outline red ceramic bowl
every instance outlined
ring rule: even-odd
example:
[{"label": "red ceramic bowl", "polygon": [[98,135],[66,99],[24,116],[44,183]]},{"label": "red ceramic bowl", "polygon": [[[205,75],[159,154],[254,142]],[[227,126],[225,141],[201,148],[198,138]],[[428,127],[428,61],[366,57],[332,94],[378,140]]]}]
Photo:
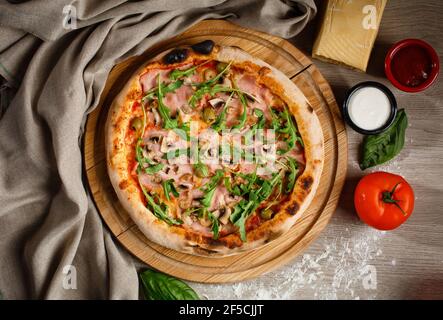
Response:
[{"label": "red ceramic bowl", "polygon": [[[403,91],[413,93],[423,91],[432,85],[438,76],[440,67],[439,58],[435,50],[427,43],[418,39],[405,39],[393,45],[386,55],[385,62],[385,74],[394,86]],[[427,76],[420,81],[416,80],[413,81],[419,82],[413,85],[408,85],[408,82],[411,83],[405,75],[415,71],[416,76],[421,67],[426,75]],[[421,60],[420,58],[425,58]]]}]

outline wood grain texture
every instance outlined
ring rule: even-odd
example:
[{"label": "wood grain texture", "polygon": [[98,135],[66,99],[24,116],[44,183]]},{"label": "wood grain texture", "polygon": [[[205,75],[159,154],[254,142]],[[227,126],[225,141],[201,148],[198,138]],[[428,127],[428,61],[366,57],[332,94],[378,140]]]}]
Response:
[{"label": "wood grain texture", "polygon": [[[335,99],[329,86],[321,74],[307,57],[285,40],[262,33],[245,29],[224,21],[203,21],[178,37],[159,44],[141,56],[132,58],[116,66],[110,74],[99,105],[88,118],[85,136],[84,151],[86,172],[94,200],[103,218],[113,233],[124,246],[137,257],[152,267],[180,278],[194,281],[216,283],[238,281],[257,276],[277,268],[293,259],[317,237],[327,224],[337,205],[346,174],[347,152],[347,136]],[[239,46],[246,51],[279,68],[299,86],[320,118],[325,140],[325,166],[315,200],[290,231],[283,236],[256,250],[225,258],[208,258],[189,255],[170,250],[151,242],[144,237],[121,206],[109,181],[104,160],[104,126],[107,110],[113,98],[135,69],[141,64],[159,52],[171,47],[198,42],[209,38],[219,44]]]}]

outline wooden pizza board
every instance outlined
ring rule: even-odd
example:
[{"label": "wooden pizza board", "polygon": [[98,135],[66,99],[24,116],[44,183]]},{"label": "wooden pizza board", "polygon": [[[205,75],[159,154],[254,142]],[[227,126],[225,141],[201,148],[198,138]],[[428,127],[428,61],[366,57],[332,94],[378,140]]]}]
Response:
[{"label": "wooden pizza board", "polygon": [[[217,283],[239,281],[258,276],[275,269],[291,261],[307,247],[324,229],[336,208],[345,178],[347,165],[347,139],[344,125],[331,88],[311,60],[287,41],[277,37],[257,31],[246,29],[222,20],[207,20],[196,24],[181,35],[152,47],[140,56],[133,57],[115,66],[109,76],[98,106],[88,117],[84,142],[84,162],[91,193],[101,216],[117,239],[134,255],[151,267],[179,278],[198,282]],[[223,258],[209,258],[180,253],[148,241],[139,230],[120,204],[108,177],[105,160],[104,139],[104,126],[108,109],[113,99],[136,69],[152,57],[164,50],[181,45],[196,43],[209,38],[221,45],[237,46],[272,65],[286,74],[303,92],[319,117],[323,131],[325,143],[325,164],[318,189],[312,203],[292,228],[281,237],[258,249],[237,255]]]}]

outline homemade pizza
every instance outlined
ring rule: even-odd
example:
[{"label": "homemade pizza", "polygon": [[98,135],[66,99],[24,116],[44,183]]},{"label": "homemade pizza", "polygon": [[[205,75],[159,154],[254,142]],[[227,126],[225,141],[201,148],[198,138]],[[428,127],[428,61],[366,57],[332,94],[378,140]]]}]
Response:
[{"label": "homemade pizza", "polygon": [[166,247],[190,254],[210,256],[225,256],[253,249],[281,236],[290,228],[308,207],[318,187],[324,161],[324,147],[323,134],[318,117],[298,87],[280,71],[236,47],[216,46],[210,39],[192,46],[176,48],[160,54],[136,71],[114,101],[110,109],[106,125],[106,157],[109,176],[119,200],[147,239]]}]

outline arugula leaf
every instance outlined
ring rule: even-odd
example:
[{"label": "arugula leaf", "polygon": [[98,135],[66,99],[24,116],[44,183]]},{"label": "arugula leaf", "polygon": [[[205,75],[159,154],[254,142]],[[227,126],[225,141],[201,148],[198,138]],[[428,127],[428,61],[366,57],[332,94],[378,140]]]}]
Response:
[{"label": "arugula leaf", "polygon": [[[174,92],[182,86],[184,82],[181,80],[177,80],[179,81],[172,82],[167,85],[163,84],[161,84],[161,90],[163,94]],[[150,90],[142,97],[142,101],[151,100],[157,95],[159,88],[158,86]]]},{"label": "arugula leaf", "polygon": [[203,95],[208,94],[212,97],[217,93],[222,92],[241,93],[244,95],[246,95],[255,101],[258,101],[257,97],[253,96],[253,95],[242,90],[216,84],[213,86],[205,86],[199,87],[189,99],[188,102],[192,107],[195,107],[195,103],[203,97]]},{"label": "arugula leaf", "polygon": [[146,270],[139,274],[145,299],[150,300],[199,300],[197,293],[190,287],[185,283],[179,280],[168,275],[151,270]]},{"label": "arugula leaf", "polygon": [[[138,174],[142,171],[143,171],[148,174],[153,174],[163,169],[164,165],[165,164],[159,163],[157,164],[150,159],[143,156],[142,143],[143,142],[142,138],[144,135],[145,128],[146,124],[146,113],[144,107],[142,107],[143,113],[144,114],[143,121],[143,126],[141,134],[137,141],[135,150],[136,156],[136,160],[138,163],[137,169],[136,170]],[[148,163],[148,166],[143,166]]]},{"label": "arugula leaf", "polygon": [[208,166],[200,162],[199,162],[195,164],[194,163],[193,167],[196,172],[197,176],[202,177],[200,178],[206,177],[209,175],[209,171]]},{"label": "arugula leaf", "polygon": [[231,182],[229,177],[225,177],[224,182],[225,187],[229,193],[239,196],[241,196],[244,194],[238,185],[236,185],[232,186]]},{"label": "arugula leaf", "polygon": [[406,113],[404,109],[400,109],[397,114],[393,124],[385,131],[376,135],[366,136],[363,142],[363,155],[360,164],[360,168],[363,170],[386,162],[392,159],[397,155],[398,155],[404,146],[405,138],[405,132],[408,125],[408,121]]},{"label": "arugula leaf", "polygon": [[202,66],[212,61],[213,60],[208,60],[206,61],[193,67],[189,68],[185,70],[174,69],[170,74],[169,77],[170,79],[175,80],[182,77],[186,77],[192,75],[198,67]]},{"label": "arugula leaf", "polygon": [[192,83],[193,86],[197,87],[197,89],[194,93],[190,98],[188,102],[192,107],[195,107],[195,103],[202,98],[204,94],[208,93],[212,96],[216,95],[214,94],[216,93],[230,88],[228,87],[224,87],[220,85],[216,85],[212,86],[212,85],[217,83],[217,82],[221,77],[225,73],[229,70],[231,63],[231,61],[226,67],[213,78],[209,80],[199,83]]},{"label": "arugula leaf", "polygon": [[191,148],[185,148],[181,149],[177,149],[169,151],[165,154],[164,154],[162,158],[165,159],[171,160],[172,159],[179,157],[183,155],[189,155],[190,149]]},{"label": "arugula leaf", "polygon": [[[156,164],[151,160],[150,159],[143,156],[142,148],[141,146],[142,140],[143,139],[139,138],[136,145],[136,161],[138,162],[137,173],[139,173],[143,171],[148,174],[153,174],[163,169],[164,165],[164,164],[160,163]],[[143,165],[148,164],[148,167]]]},{"label": "arugula leaf", "polygon": [[139,165],[137,169],[142,169],[144,164],[152,165],[154,163],[148,158],[144,157],[143,152],[142,146],[141,145],[143,140],[140,137],[137,141],[136,146],[136,160],[139,164]]},{"label": "arugula leaf", "polygon": [[148,204],[147,207],[151,209],[152,213],[159,219],[164,221],[170,225],[179,225],[183,223],[181,220],[172,218],[167,213],[168,209],[167,205],[163,203],[159,204],[157,204],[151,195],[149,195],[147,191],[140,181],[140,178],[138,178],[139,184],[146,199]]},{"label": "arugula leaf", "polygon": [[216,170],[216,171],[214,176],[212,176],[208,183],[204,186],[199,189],[203,190],[203,191],[215,188],[218,184],[221,178],[223,178],[224,174],[224,171],[220,169]]},{"label": "arugula leaf", "polygon": [[182,139],[186,141],[189,139],[190,129],[189,125],[188,123],[184,123],[179,127],[172,130]]},{"label": "arugula leaf", "polygon": [[288,148],[284,150],[277,150],[277,154],[284,154],[294,148],[298,141],[302,147],[304,144],[300,136],[299,136],[297,128],[295,124],[292,119],[292,116],[287,107],[286,106],[282,112],[279,112],[270,108],[271,115],[272,117],[271,124],[275,132],[288,135],[290,137],[287,141]]},{"label": "arugula leaf", "polygon": [[197,66],[184,70],[175,69],[170,73],[169,78],[173,80],[177,80],[178,78],[185,77],[192,75],[198,67],[199,66]]},{"label": "arugula leaf", "polygon": [[148,167],[144,167],[143,169],[145,173],[149,174],[153,174],[158,172],[164,168],[164,164],[162,163],[157,163],[159,164],[152,165]]},{"label": "arugula leaf", "polygon": [[209,208],[211,204],[216,188],[215,187],[206,191],[203,197],[200,201],[203,206]]},{"label": "arugula leaf", "polygon": [[200,210],[202,208],[196,208],[198,207],[191,208],[191,207],[187,209],[184,212],[185,215],[189,216],[190,214]]},{"label": "arugula leaf", "polygon": [[265,127],[266,119],[265,119],[263,111],[257,108],[254,108],[253,110],[253,114],[257,117],[257,121],[245,134],[245,141],[251,141],[253,136],[256,134],[257,130],[262,129]]},{"label": "arugula leaf", "polygon": [[257,129],[262,129],[264,128],[266,119],[265,119],[263,111],[257,108],[254,108],[253,112],[254,114],[258,119],[257,123],[252,127],[255,127]]},{"label": "arugula leaf", "polygon": [[247,201],[243,199],[234,207],[234,211],[230,217],[231,222],[236,226],[239,228],[240,237],[243,242],[246,241],[246,230],[245,225],[247,217],[255,210],[256,206],[255,204],[254,206],[254,201]]},{"label": "arugula leaf", "polygon": [[203,197],[200,201],[204,207],[208,208],[210,205],[215,192],[215,190],[218,184],[222,178],[223,178],[224,174],[223,170],[216,170],[216,172],[214,176],[212,176],[208,183],[204,186],[200,188],[204,193]]},{"label": "arugula leaf", "polygon": [[249,193],[249,200],[242,199],[234,208],[234,212],[230,217],[230,221],[239,228],[240,237],[242,241],[246,241],[246,232],[245,223],[247,218],[251,214],[257,209],[261,202],[267,199],[272,193],[276,185],[281,183],[282,178],[280,173],[276,173],[270,181],[266,180],[263,180],[261,186],[256,190],[251,190]]},{"label": "arugula leaf", "polygon": [[231,100],[234,93],[231,93],[231,94],[225,103],[223,108],[219,115],[217,117],[215,121],[212,125],[212,128],[216,131],[218,132],[224,130],[226,127],[226,115],[228,106]]},{"label": "arugula leaf", "polygon": [[204,82],[200,83],[192,83],[192,85],[199,87],[206,87],[211,85],[217,83],[220,78],[228,71],[232,63],[231,61],[229,64],[227,64],[225,68],[214,77]]},{"label": "arugula leaf", "polygon": [[212,223],[212,225],[213,239],[217,240],[219,237],[219,222],[217,218],[210,212],[208,210],[207,214],[208,218]]},{"label": "arugula leaf", "polygon": [[283,130],[283,132],[288,133],[290,137],[290,139],[288,142],[289,148],[292,149],[295,145],[296,141],[300,143],[303,148],[304,144],[301,138],[298,134],[298,131],[292,119],[292,116],[289,111],[287,107],[286,106],[283,112],[284,118],[285,118],[287,127]]},{"label": "arugula leaf", "polygon": [[[235,129],[243,128],[246,122],[247,114],[247,106],[248,108],[247,102],[244,96],[241,91],[237,91],[237,93],[243,107],[242,115],[240,117],[239,123],[233,126],[232,128]],[[237,90],[237,88],[234,83],[234,88]]]},{"label": "arugula leaf", "polygon": [[288,164],[290,171],[289,169],[289,173],[287,176],[287,182],[285,190],[285,193],[290,193],[293,189],[296,181],[296,177],[298,172],[298,164],[294,159],[287,157]]},{"label": "arugula leaf", "polygon": [[172,129],[177,128],[178,124],[177,120],[170,117],[170,109],[163,103],[164,94],[162,90],[162,86],[160,82],[160,74],[158,77],[158,88],[157,92],[158,104],[158,109],[159,113],[163,120],[163,128],[168,129]]},{"label": "arugula leaf", "polygon": [[247,174],[237,173],[235,175],[240,177],[246,180],[248,182],[247,183],[232,185],[230,181],[229,177],[226,177],[224,182],[225,184],[226,189],[231,193],[238,196],[242,196],[250,192],[254,186],[256,182],[258,182],[259,178],[255,169],[254,173]]},{"label": "arugula leaf", "polygon": [[174,180],[172,179],[168,179],[170,180],[163,181],[162,185],[165,196],[168,201],[170,200],[170,196],[169,194],[171,193],[176,197],[180,196],[179,195],[179,194],[176,188],[175,189]]}]

